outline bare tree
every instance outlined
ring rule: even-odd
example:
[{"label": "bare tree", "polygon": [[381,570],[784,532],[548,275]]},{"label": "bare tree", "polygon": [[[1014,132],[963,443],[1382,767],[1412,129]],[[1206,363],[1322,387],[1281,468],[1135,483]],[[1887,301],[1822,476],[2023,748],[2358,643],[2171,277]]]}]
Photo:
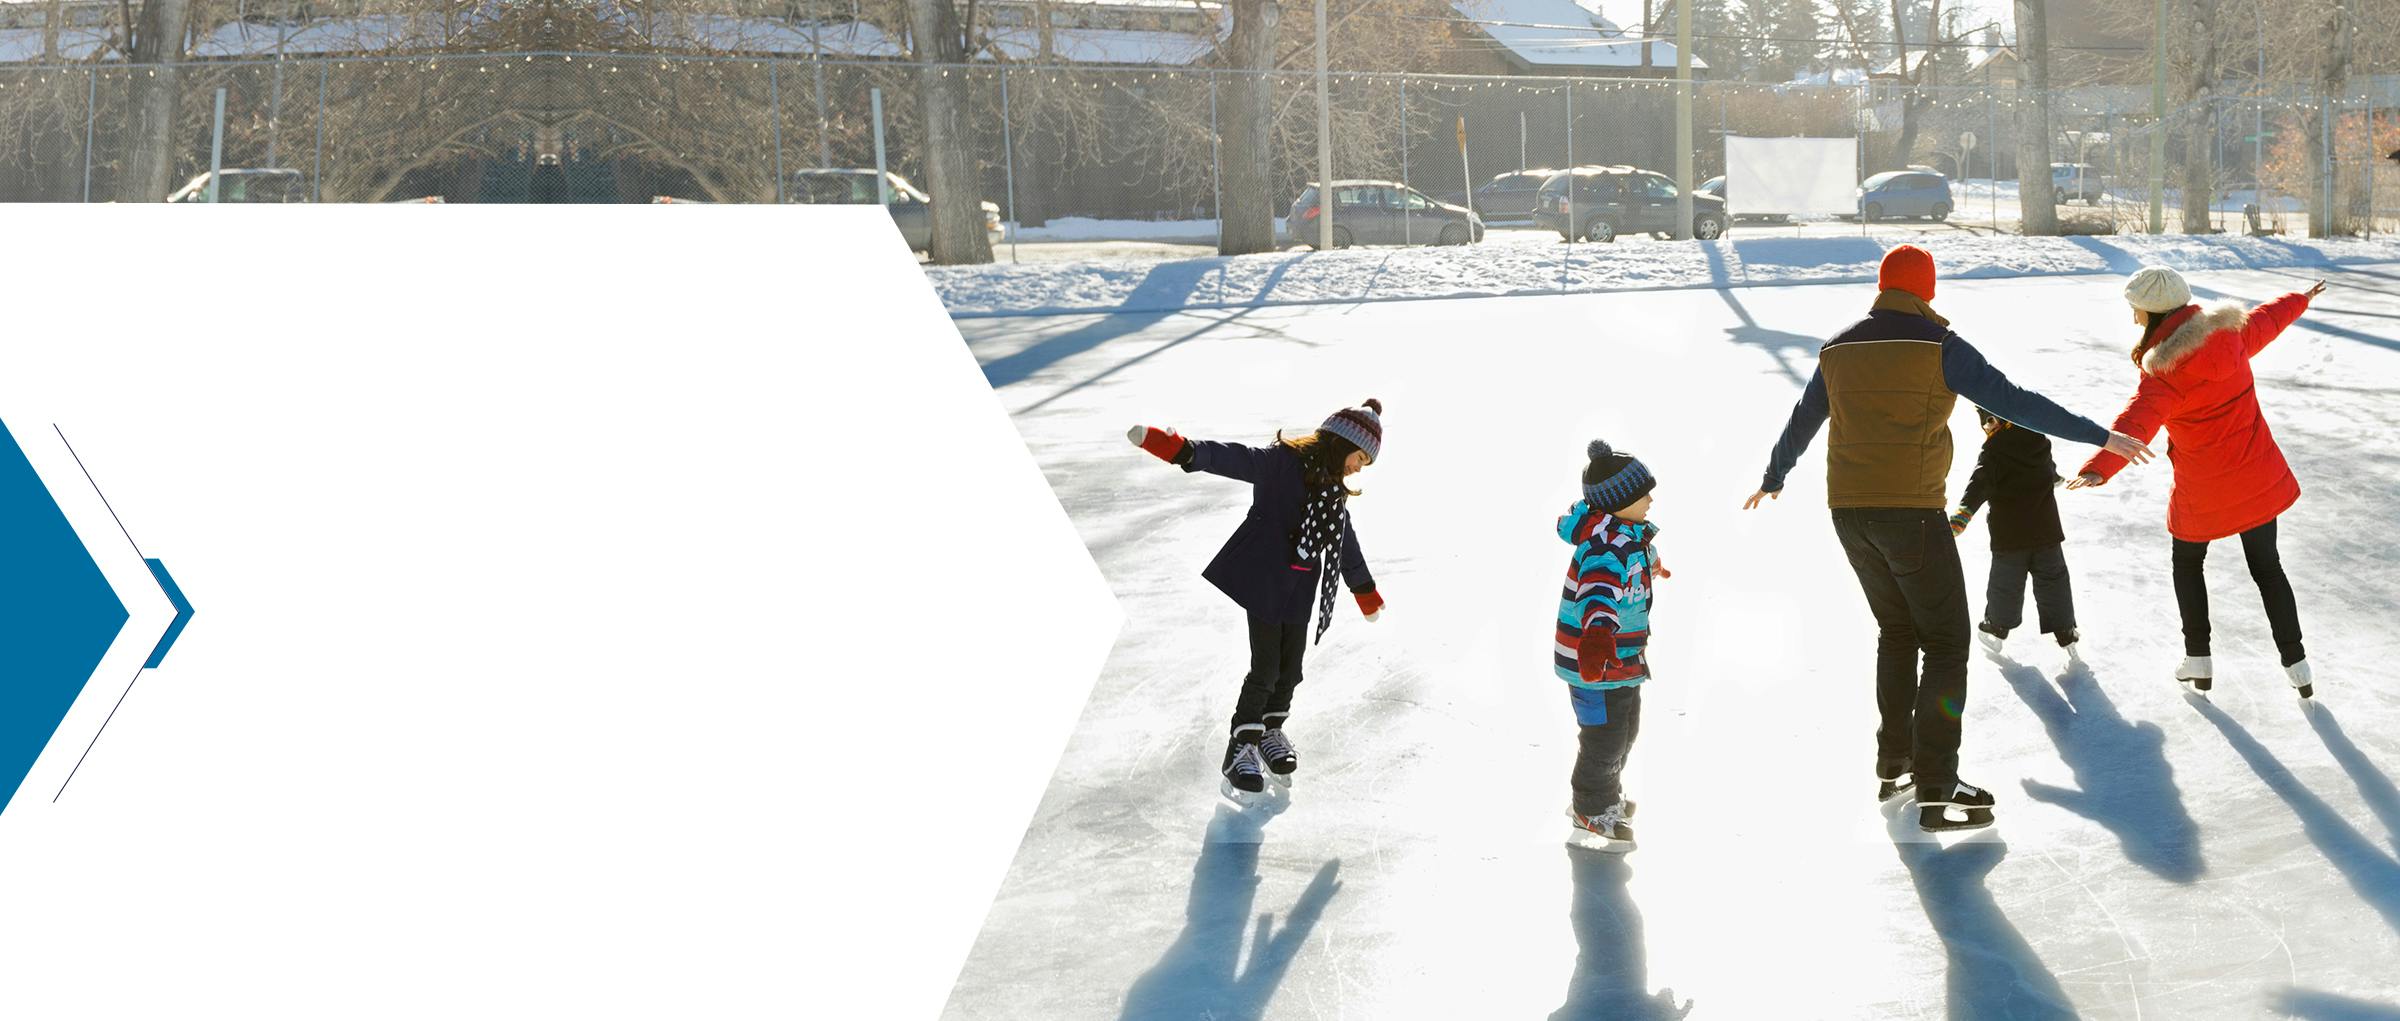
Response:
[{"label": "bare tree", "polygon": [[[2324,49],[2324,63],[2320,86],[2329,102],[2321,104],[2309,119],[2312,138],[2332,130],[2323,120],[2330,115],[2330,100],[2346,96],[2349,90],[2356,29],[2352,16],[2352,0],[2332,0],[2327,29],[2331,45]],[[2310,145],[2312,181],[2317,182],[2317,199],[2311,203],[2311,233],[2318,238],[2355,230],[2339,201],[2341,190],[2341,162],[2329,158],[2324,145]]]},{"label": "bare tree", "polygon": [[[2182,229],[2189,234],[2212,232],[2211,214],[2216,184],[2210,153],[2215,108],[2211,100],[2218,83],[2217,47],[2218,0],[2183,0],[2185,54],[2181,101],[2185,114],[2185,150],[2183,154],[2182,207]],[[2161,38],[2154,45],[2167,45],[2169,40]]]},{"label": "bare tree", "polygon": [[148,71],[134,77],[127,132],[130,146],[126,168],[117,181],[117,200],[128,202],[155,202],[165,197],[172,186],[175,163],[174,137],[180,96],[179,81],[189,10],[189,0],[145,0],[133,36],[129,62]]},{"label": "bare tree", "polygon": [[1223,81],[1224,107],[1220,120],[1222,163],[1221,254],[1229,255],[1273,251],[1276,246],[1273,218],[1273,153],[1271,143],[1274,100],[1273,80],[1265,73],[1271,69],[1281,10],[1276,0],[1232,0],[1232,29],[1224,51],[1233,72]]},{"label": "bare tree", "polygon": [[2017,131],[2021,233],[2030,236],[2046,236],[2058,233],[2058,222],[2051,176],[2051,132],[2047,110],[2051,60],[2047,34],[2047,0],[2014,0],[2019,54],[2024,76],[2015,91],[2013,107]]},{"label": "bare tree", "polygon": [[932,198],[929,260],[944,265],[989,263],[992,257],[981,209],[980,188],[976,166],[976,145],[968,119],[967,81],[960,69],[965,63],[967,38],[953,0],[908,0],[908,11],[913,53],[918,62],[918,94],[924,133],[926,183]]},{"label": "bare tree", "polygon": [[1941,0],[1934,0],[1927,20],[1924,51],[1912,64],[1907,45],[1908,33],[1904,18],[1902,0],[1891,0],[1894,45],[1898,55],[1898,70],[1907,87],[1902,97],[1902,128],[1892,155],[1892,168],[1908,165],[1912,157],[1923,113],[1930,100],[1920,87],[1932,85],[1937,66],[1933,58],[1940,44]]}]

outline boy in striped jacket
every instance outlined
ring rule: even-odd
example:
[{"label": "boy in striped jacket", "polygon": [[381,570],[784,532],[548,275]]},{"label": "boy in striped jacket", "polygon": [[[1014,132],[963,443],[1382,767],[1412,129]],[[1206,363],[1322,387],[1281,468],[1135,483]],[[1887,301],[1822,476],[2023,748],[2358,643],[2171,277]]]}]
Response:
[{"label": "boy in striped jacket", "polygon": [[1568,684],[1579,733],[1579,754],[1572,773],[1571,840],[1583,846],[1621,854],[1636,847],[1630,823],[1635,803],[1622,797],[1621,775],[1639,726],[1640,687],[1649,675],[1646,656],[1653,578],[1669,577],[1652,546],[1659,528],[1648,520],[1656,480],[1637,458],[1616,452],[1607,442],[1594,439],[1586,450],[1590,461],[1582,475],[1584,495],[1557,523],[1557,536],[1574,547],[1556,621],[1553,669]]}]

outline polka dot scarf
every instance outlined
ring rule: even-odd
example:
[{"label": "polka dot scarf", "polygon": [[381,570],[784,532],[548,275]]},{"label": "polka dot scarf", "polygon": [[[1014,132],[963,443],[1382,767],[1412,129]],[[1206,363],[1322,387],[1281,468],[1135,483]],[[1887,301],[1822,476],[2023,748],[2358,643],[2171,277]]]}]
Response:
[{"label": "polka dot scarf", "polygon": [[1342,528],[1347,492],[1337,477],[1333,483],[1308,497],[1304,519],[1299,531],[1294,570],[1319,570],[1317,621],[1312,642],[1320,641],[1330,623],[1341,553]]}]

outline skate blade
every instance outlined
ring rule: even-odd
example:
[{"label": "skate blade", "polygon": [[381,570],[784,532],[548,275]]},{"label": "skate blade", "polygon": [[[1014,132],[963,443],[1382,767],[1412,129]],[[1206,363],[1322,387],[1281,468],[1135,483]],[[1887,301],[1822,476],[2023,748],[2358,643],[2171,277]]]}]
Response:
[{"label": "skate blade", "polygon": [[2203,697],[2208,696],[2213,686],[2213,678],[2184,678],[2178,677],[2178,681],[2189,691]]},{"label": "skate blade", "polygon": [[1291,804],[1290,799],[1285,790],[1271,785],[1259,792],[1246,792],[1234,786],[1228,781],[1220,781],[1220,794],[1224,802],[1244,812],[1251,813],[1279,814]]},{"label": "skate blade", "polygon": [[1635,842],[1631,840],[1617,840],[1574,826],[1567,840],[1569,846],[1602,853],[1623,854],[1637,849]]},{"label": "skate blade", "polygon": [[1271,787],[1288,790],[1293,784],[1293,773],[1275,773],[1270,771],[1267,775]]},{"label": "skate blade", "polygon": [[1995,821],[1993,810],[1989,807],[1960,809],[1964,819],[1954,819],[1949,816],[1950,807],[1927,806],[1920,810],[1919,828],[1928,833],[1938,833],[1977,829],[1991,826]]}]

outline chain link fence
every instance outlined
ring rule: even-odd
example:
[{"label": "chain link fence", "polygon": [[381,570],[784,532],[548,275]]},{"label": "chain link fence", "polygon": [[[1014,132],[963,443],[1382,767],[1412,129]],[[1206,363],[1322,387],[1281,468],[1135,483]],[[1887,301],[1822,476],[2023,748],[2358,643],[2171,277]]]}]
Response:
[{"label": "chain link fence", "polygon": [[[926,133],[917,98],[933,76],[961,78],[968,101],[960,129],[1005,232],[999,258],[1214,249],[1226,179],[1223,137],[1236,124],[1235,85],[1264,78],[1271,200],[1280,213],[1316,177],[1318,118],[1315,77],[1174,68],[1006,65],[926,66],[886,61],[524,53],[199,62],[171,66],[61,65],[0,68],[0,201],[208,200],[331,202],[874,202],[872,167],[896,173],[889,198],[902,206],[923,197]],[[2019,231],[2020,116],[2038,108],[2046,118],[2062,230],[2074,234],[2148,231],[2153,137],[2166,133],[2165,229],[2185,230],[2187,193],[2205,230],[2233,233],[2390,233],[2400,216],[2400,88],[2378,79],[2345,96],[2258,86],[2179,105],[2161,122],[2144,87],[2027,91],[1979,86],[1694,84],[1692,99],[1696,179],[1724,174],[1725,136],[1849,137],[1858,148],[1861,176],[1919,168],[1945,176],[1952,196],[1938,220],[1866,223],[1867,201],[1845,218],[1792,217],[1740,224],[1741,231]],[[1473,206],[1498,242],[1555,243],[1560,237],[1525,218],[1544,171],[1597,164],[1674,171],[1676,86],[1666,80],[1336,73],[1327,81],[1334,170],[1339,179],[1389,182],[1434,202]],[[1447,240],[1424,219],[1396,215],[1399,244]],[[145,129],[144,109],[172,110],[165,131]],[[1284,244],[1314,242],[1313,232],[1278,229]]]}]

